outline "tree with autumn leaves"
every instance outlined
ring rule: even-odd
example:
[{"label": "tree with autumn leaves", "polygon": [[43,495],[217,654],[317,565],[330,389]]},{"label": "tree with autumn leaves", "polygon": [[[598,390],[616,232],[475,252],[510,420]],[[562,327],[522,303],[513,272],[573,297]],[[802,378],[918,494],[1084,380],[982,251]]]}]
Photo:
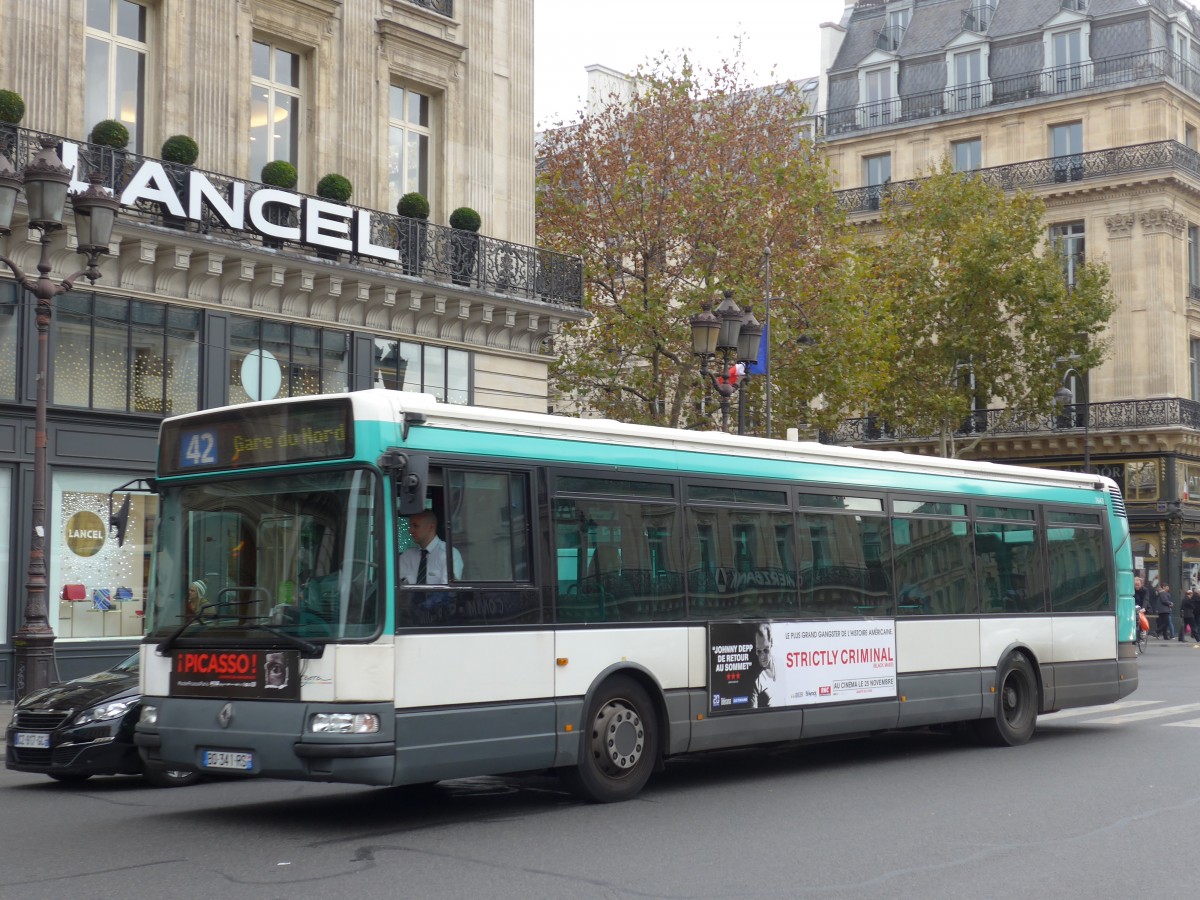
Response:
[{"label": "tree with autumn leaves", "polygon": [[[738,303],[762,313],[764,248],[772,248],[773,292],[786,299],[772,305],[773,363],[795,350],[788,337],[799,333],[804,308],[829,294],[827,283],[838,274],[846,245],[824,162],[804,133],[806,109],[795,84],[753,88],[735,63],[701,75],[684,59],[676,70],[664,59],[651,71],[639,72],[639,91],[628,105],[614,100],[576,124],[548,132],[540,149],[537,221],[540,245],[583,257],[590,321],[565,326],[551,371],[554,389],[592,412],[627,421],[682,427],[711,426],[711,388],[702,383],[691,349],[689,319],[722,290],[732,290]],[[775,410],[781,417],[798,414],[798,407],[779,398],[801,395],[780,379]]]},{"label": "tree with autumn leaves", "polygon": [[847,367],[855,376],[827,386],[829,407],[840,412],[853,408],[876,415],[881,424],[898,433],[940,436],[942,456],[953,456],[965,447],[957,433],[978,405],[1004,409],[1007,417],[1022,417],[1054,410],[1054,394],[1068,366],[1084,373],[1103,361],[1108,345],[1101,335],[1114,308],[1106,265],[1077,259],[1067,279],[1063,247],[1048,245],[1043,202],[1025,193],[1007,194],[984,174],[956,173],[945,162],[937,170],[894,190],[884,200],[880,228],[858,233],[848,275],[857,286],[851,300],[830,310],[830,325],[869,349],[871,365]]},{"label": "tree with autumn leaves", "polygon": [[[553,389],[583,410],[625,421],[683,427],[713,427],[715,404],[691,350],[689,319],[724,289],[763,319],[764,249],[771,249],[772,408],[777,430],[799,422],[832,429],[842,419],[870,414],[896,432],[941,435],[944,455],[963,450],[952,437],[978,402],[1019,414],[1050,411],[1063,371],[1060,358],[1081,372],[1101,362],[1107,346],[1099,339],[1113,306],[1103,264],[1081,265],[1068,287],[1057,249],[1047,246],[1042,203],[1026,194],[1007,195],[985,177],[949,171],[948,164],[887,195],[881,225],[856,232],[840,213],[822,154],[806,136],[807,111],[794,83],[757,89],[747,83],[737,62],[700,74],[684,58],[677,68],[665,57],[638,74],[639,91],[630,103],[613,100],[574,124],[547,133],[540,149],[537,221],[540,245],[583,257],[590,320],[565,326],[551,370]],[[741,394],[753,409],[761,404],[764,378],[749,378]]]}]

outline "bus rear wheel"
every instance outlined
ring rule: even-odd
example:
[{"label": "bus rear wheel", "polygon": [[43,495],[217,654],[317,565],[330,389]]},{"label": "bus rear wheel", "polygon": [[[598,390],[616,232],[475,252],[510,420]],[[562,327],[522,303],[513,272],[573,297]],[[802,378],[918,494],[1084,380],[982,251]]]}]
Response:
[{"label": "bus rear wheel", "polygon": [[632,798],[645,786],[656,763],[658,752],[658,729],[654,707],[645,689],[632,679],[619,676],[608,680],[596,693],[585,717],[580,760],[576,767],[564,771],[564,778],[575,793],[585,800],[602,803],[617,802]]},{"label": "bus rear wheel", "polygon": [[1031,663],[1027,657],[1015,652],[1005,660],[997,674],[997,694],[993,718],[976,721],[975,726],[976,733],[984,743],[994,746],[1018,746],[1029,741],[1035,730],[1038,707],[1038,697],[1036,677]]}]

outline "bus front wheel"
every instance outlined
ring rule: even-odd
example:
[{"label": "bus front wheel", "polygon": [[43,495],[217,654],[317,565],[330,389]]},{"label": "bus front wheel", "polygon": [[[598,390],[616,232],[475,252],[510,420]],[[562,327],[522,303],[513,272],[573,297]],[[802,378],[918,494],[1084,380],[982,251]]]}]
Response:
[{"label": "bus front wheel", "polygon": [[608,680],[595,694],[584,720],[580,761],[577,766],[564,772],[564,777],[574,792],[585,800],[603,803],[617,802],[632,798],[644,787],[655,765],[658,752],[658,729],[654,707],[645,689],[631,678],[619,676]]},{"label": "bus front wheel", "polygon": [[1015,652],[1003,662],[997,674],[997,694],[993,717],[975,722],[975,731],[983,742],[995,746],[1017,746],[1029,741],[1035,730],[1038,706],[1037,682],[1032,664],[1026,656]]}]

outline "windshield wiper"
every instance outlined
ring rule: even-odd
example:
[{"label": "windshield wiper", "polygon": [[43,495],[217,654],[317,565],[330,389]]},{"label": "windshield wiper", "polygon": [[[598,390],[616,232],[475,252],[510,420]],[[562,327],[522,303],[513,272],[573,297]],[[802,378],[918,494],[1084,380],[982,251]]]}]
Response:
[{"label": "windshield wiper", "polygon": [[255,623],[249,623],[247,627],[266,631],[282,639],[300,650],[306,658],[319,658],[322,654],[322,648],[318,645],[304,639],[281,630],[275,626],[264,623],[259,622]]},{"label": "windshield wiper", "polygon": [[191,625],[201,621],[208,611],[218,609],[224,606],[236,605],[237,601],[227,600],[214,603],[206,604],[185,620],[183,624],[160,643],[156,648],[159,653],[165,655],[174,645],[178,639]]}]

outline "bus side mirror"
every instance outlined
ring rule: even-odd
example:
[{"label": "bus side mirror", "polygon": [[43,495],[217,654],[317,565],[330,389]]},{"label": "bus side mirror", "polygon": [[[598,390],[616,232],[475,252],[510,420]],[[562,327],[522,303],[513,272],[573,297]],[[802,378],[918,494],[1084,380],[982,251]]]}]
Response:
[{"label": "bus side mirror", "polygon": [[422,512],[425,508],[426,487],[428,480],[428,457],[423,454],[409,454],[406,466],[400,471],[397,482],[397,492],[398,514],[402,516],[410,516]]},{"label": "bus side mirror", "polygon": [[131,495],[127,493],[117,513],[112,513],[112,498],[110,494],[109,517],[109,531],[116,530],[117,547],[122,547],[127,531],[131,505]]}]

